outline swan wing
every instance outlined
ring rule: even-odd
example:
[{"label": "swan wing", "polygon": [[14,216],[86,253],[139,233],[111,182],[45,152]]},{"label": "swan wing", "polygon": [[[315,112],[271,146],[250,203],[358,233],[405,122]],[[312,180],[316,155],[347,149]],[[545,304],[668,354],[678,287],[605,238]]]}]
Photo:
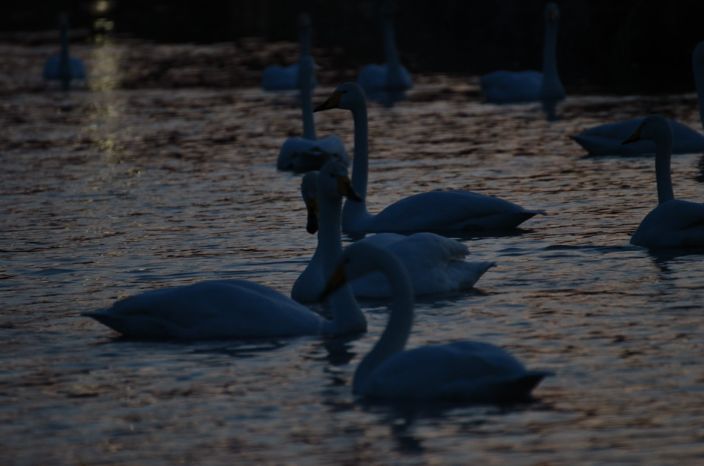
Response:
[{"label": "swan wing", "polygon": [[265,90],[293,90],[298,89],[297,81],[298,73],[298,63],[283,67],[285,66],[272,65],[265,68],[262,77],[262,88]]},{"label": "swan wing", "polygon": [[258,338],[319,333],[323,321],[320,316],[276,291],[258,284],[241,280],[212,280],[185,286],[150,291],[118,301],[111,308],[86,314],[128,337],[147,338],[204,339],[223,338]]},{"label": "swan wing", "polygon": [[543,78],[542,73],[535,71],[523,71],[519,72],[501,71],[497,71],[484,75],[480,79],[480,84],[482,92],[487,102],[502,104],[511,103],[531,102],[540,100],[540,96]]},{"label": "swan wing", "polygon": [[413,195],[401,200],[389,206],[372,218],[369,230],[379,232],[388,231],[403,232],[424,231],[439,232],[512,228],[540,212],[527,210],[517,205],[499,198],[466,191],[435,191]]}]

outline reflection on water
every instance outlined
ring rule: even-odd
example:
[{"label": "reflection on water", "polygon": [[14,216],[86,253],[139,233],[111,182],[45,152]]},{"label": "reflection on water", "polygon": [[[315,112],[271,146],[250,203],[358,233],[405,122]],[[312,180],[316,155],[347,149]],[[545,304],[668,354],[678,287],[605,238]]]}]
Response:
[{"label": "reflection on water", "polygon": [[[60,96],[53,93],[21,93],[4,98],[0,115],[6,131],[0,141],[2,161],[0,259],[0,391],[7,402],[0,405],[0,457],[2,464],[238,464],[441,463],[553,464],[608,463],[692,464],[704,454],[700,425],[703,413],[701,356],[704,267],[701,254],[654,255],[628,244],[629,235],[656,202],[653,158],[586,158],[566,136],[594,124],[657,110],[699,127],[694,96],[645,98],[571,97],[561,110],[562,121],[546,123],[537,105],[496,107],[477,102],[476,80],[418,76],[418,86],[392,108],[370,107],[371,164],[369,206],[372,212],[403,196],[440,187],[478,190],[547,212],[525,223],[525,230],[512,235],[463,237],[474,259],[498,262],[479,282],[477,291],[419,303],[409,347],[465,339],[485,340],[510,349],[529,366],[555,371],[535,392],[538,402],[505,407],[463,406],[399,407],[359,403],[351,394],[352,373],[386,325],[387,312],[382,302],[363,303],[369,322],[368,334],[337,340],[306,338],[269,342],[217,342],[186,344],[116,340],[110,330],[78,315],[139,291],[211,278],[248,278],[287,292],[316,245],[305,231],[305,210],[299,195],[299,177],[274,170],[276,154],[284,138],[301,130],[295,100],[269,96],[256,89],[130,89],[122,79],[127,58],[109,43],[90,49],[91,89]],[[700,154],[673,157],[672,171],[677,197],[702,199]],[[319,134],[338,133],[351,149],[352,121],[347,111],[316,115]],[[329,93],[329,86],[319,86],[316,102]]]}]

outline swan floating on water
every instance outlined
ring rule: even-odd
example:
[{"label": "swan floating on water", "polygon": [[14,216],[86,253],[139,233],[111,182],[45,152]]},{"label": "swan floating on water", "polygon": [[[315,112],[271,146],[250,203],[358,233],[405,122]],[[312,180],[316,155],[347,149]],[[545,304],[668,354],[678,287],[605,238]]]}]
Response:
[{"label": "swan floating on water", "polygon": [[704,248],[704,204],[675,199],[672,186],[670,164],[673,134],[668,120],[661,116],[648,116],[629,138],[623,144],[644,140],[652,141],[655,145],[656,159],[655,158],[658,199],[658,206],[654,209],[643,219],[638,228],[631,238],[632,244],[653,249],[680,248]]},{"label": "swan floating on water", "polygon": [[[288,66],[271,65],[264,69],[262,80],[262,89],[269,91],[294,90],[299,89],[299,64],[295,63]],[[311,55],[311,31],[312,29],[310,17],[306,14],[301,14],[298,19],[299,35],[299,52],[300,56]],[[315,87],[316,82],[314,73],[311,77],[311,87]]]},{"label": "swan floating on water", "polygon": [[[431,233],[423,232],[408,236],[392,233],[381,233],[366,237],[358,242],[370,243],[395,255],[409,272],[415,296],[456,292],[471,288],[484,273],[496,263],[492,262],[470,262],[465,260],[468,253],[467,247],[461,242]],[[340,248],[340,213],[343,195],[350,192],[352,187],[328,181],[329,164],[339,164],[338,172],[346,174],[346,167],[338,161],[330,161],[319,174],[311,171],[302,178],[301,191],[308,210],[308,231],[313,234],[319,226],[318,243],[315,253],[305,269],[295,282],[291,294],[293,299],[300,302],[316,302],[324,288],[327,276],[323,271],[323,257],[330,254],[324,248]],[[350,282],[355,297],[374,298],[385,298],[391,296],[388,283],[381,273],[374,273]]]},{"label": "swan floating on water", "polygon": [[380,8],[382,24],[385,64],[373,64],[365,65],[361,70],[356,82],[362,87],[369,98],[384,103],[401,99],[404,92],[413,86],[411,76],[405,67],[401,65],[396,45],[393,21],[393,4],[388,0],[383,2]]},{"label": "swan floating on water", "polygon": [[316,107],[315,111],[337,108],[351,110],[354,120],[354,146],[352,182],[355,191],[362,199],[361,201],[347,200],[343,209],[342,226],[343,232],[356,236],[374,232],[392,232],[399,233],[428,232],[445,233],[452,232],[508,230],[516,227],[526,220],[541,212],[527,209],[502,199],[467,191],[436,191],[417,194],[403,199],[387,207],[376,215],[371,215],[367,210],[366,201],[368,170],[368,130],[367,111],[364,92],[356,83],[348,82],[338,86],[325,102]]},{"label": "swan floating on water", "polygon": [[565,91],[558,74],[556,55],[556,47],[559,16],[559,9],[556,3],[547,3],[544,10],[545,24],[545,30],[543,54],[543,72],[531,71],[514,72],[510,71],[496,71],[485,75],[480,78],[480,84],[482,92],[487,102],[501,104],[530,102],[541,101],[548,120],[557,120],[556,109],[557,103],[565,98]]},{"label": "swan floating on water", "polygon": [[523,364],[507,351],[488,343],[467,341],[425,346],[404,351],[412,326],[414,304],[410,278],[400,262],[394,255],[369,243],[359,242],[350,246],[343,252],[340,264],[331,277],[322,296],[346,282],[376,271],[381,271],[388,279],[392,292],[392,299],[387,326],[373,348],[363,359],[355,371],[353,382],[353,392],[359,396],[390,401],[419,401],[442,400],[488,403],[506,402],[530,399],[530,393],[549,372],[526,369]]},{"label": "swan floating on water", "polygon": [[[321,335],[332,336],[366,331],[366,320],[355,300],[348,285],[333,294],[330,301],[333,319],[328,320],[304,306],[273,289],[246,280],[211,280],[190,285],[149,291],[117,301],[110,308],[82,314],[91,317],[129,338],[194,340],[236,338],[273,338],[306,335]],[[338,238],[325,245],[326,254],[321,257],[323,273],[330,274],[336,265],[342,252],[338,220],[336,228]],[[336,165],[330,165],[324,176],[326,181],[351,185],[345,171],[339,172]],[[321,224],[321,229],[336,227],[332,225]],[[327,231],[325,237],[333,237],[334,231]],[[323,212],[324,215],[334,215],[334,212]],[[337,211],[338,219],[340,214],[338,204]]]},{"label": "swan floating on water", "polygon": [[[636,131],[644,122],[644,118],[637,118],[624,121],[604,124],[591,128],[570,137],[581,146],[591,155],[611,155],[636,156],[656,153],[656,146],[652,141],[644,139],[632,144],[622,144],[623,140]],[[672,154],[678,154],[704,152],[704,135],[680,122],[669,120],[672,132]],[[692,65],[698,100],[700,120],[704,128],[704,41],[695,46],[692,56]]]},{"label": "swan floating on water", "polygon": [[277,160],[277,169],[282,170],[291,170],[295,172],[302,172],[319,169],[329,157],[335,157],[347,163],[349,159],[343,143],[339,137],[331,135],[318,139],[316,135],[312,103],[311,86],[315,66],[313,58],[309,55],[301,55],[299,62],[299,76],[298,83],[299,87],[303,121],[303,136],[287,138],[281,148]]},{"label": "swan floating on water", "polygon": [[60,52],[48,58],[44,66],[43,73],[43,79],[50,81],[60,81],[63,90],[69,90],[72,81],[84,81],[86,78],[85,66],[82,60],[70,56],[69,52],[68,25],[68,18],[66,14],[61,14],[59,19],[60,25]]}]

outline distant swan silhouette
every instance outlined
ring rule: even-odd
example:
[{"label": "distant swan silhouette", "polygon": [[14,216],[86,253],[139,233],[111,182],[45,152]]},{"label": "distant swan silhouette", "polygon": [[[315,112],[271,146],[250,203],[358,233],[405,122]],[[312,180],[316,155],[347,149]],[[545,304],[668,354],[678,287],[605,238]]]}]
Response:
[{"label": "distant swan silhouette", "polygon": [[380,8],[382,19],[382,24],[384,47],[385,63],[380,65],[372,64],[364,66],[360,72],[357,81],[359,85],[363,88],[368,96],[372,96],[378,93],[384,93],[398,91],[404,91],[412,87],[412,80],[410,74],[406,68],[401,65],[396,45],[393,22],[393,7],[390,0],[385,0],[382,4]]},{"label": "distant swan silhouette", "polygon": [[[264,70],[262,78],[262,89],[269,91],[294,90],[299,88],[299,64],[295,63],[288,66],[270,65]],[[312,29],[310,17],[306,14],[301,14],[298,19],[299,35],[299,52],[300,56],[311,55],[311,31]],[[311,77],[311,86],[315,88],[316,82],[314,73]]]},{"label": "distant swan silhouette", "polygon": [[[415,296],[453,292],[471,288],[476,282],[490,267],[495,266],[495,262],[469,262],[464,260],[468,253],[467,247],[461,242],[431,233],[418,233],[408,236],[392,233],[381,233],[364,238],[359,241],[372,244],[394,254],[403,264],[410,275]],[[319,189],[319,175],[315,172],[310,172],[303,177],[301,187],[302,195],[308,209],[308,231],[313,234],[319,224],[318,245],[314,254],[304,271],[295,282],[291,294],[292,298],[300,302],[313,302],[318,300],[325,285],[326,275],[323,271],[323,257],[327,254],[325,247],[340,247],[340,212],[343,193],[350,193],[351,187],[340,189],[344,186],[325,183],[326,173],[328,169],[327,164],[321,172],[322,178]],[[351,287],[356,297],[383,298],[390,296],[390,290],[386,280],[381,273],[374,273],[351,282]],[[338,170],[346,174],[346,169],[343,165]],[[320,192],[325,188],[330,192]],[[328,215],[332,211],[336,215]]]},{"label": "distant swan silhouette", "polygon": [[545,22],[545,33],[543,55],[543,72],[531,71],[512,72],[508,71],[496,71],[485,75],[480,78],[480,84],[482,92],[487,102],[501,104],[541,101],[548,120],[557,120],[556,109],[557,103],[565,98],[565,91],[558,74],[556,55],[556,46],[559,15],[559,7],[554,3],[547,3],[544,10]]},{"label": "distant swan silhouette", "polygon": [[[633,144],[622,144],[620,143],[642,125],[644,118],[636,118],[620,122],[603,124],[586,130],[571,137],[592,155],[642,155],[655,153],[656,148],[654,143],[649,140],[642,140]],[[689,127],[679,122],[670,120],[670,124],[672,131],[672,154],[678,154],[704,152],[704,135]],[[698,98],[700,120],[704,128],[704,41],[695,46],[692,56],[692,65]]]},{"label": "distant swan silhouette", "polygon": [[390,401],[414,401],[447,400],[471,402],[505,402],[529,399],[531,390],[550,372],[526,370],[522,363],[508,352],[488,343],[467,341],[425,346],[403,351],[412,328],[413,314],[413,293],[407,272],[395,256],[373,245],[365,243],[354,243],[343,252],[340,264],[328,282],[323,296],[340,285],[374,271],[381,271],[391,284],[392,298],[387,326],[373,348],[363,359],[355,371],[353,382],[353,392],[359,396]]},{"label": "distant swan silhouette", "polygon": [[69,55],[68,22],[68,15],[62,14],[59,19],[60,25],[60,53],[49,57],[44,65],[43,74],[44,79],[50,81],[60,81],[63,90],[69,90],[72,81],[78,81],[86,79],[85,67],[83,61]]},{"label": "distant swan silhouette", "polygon": [[[120,300],[107,309],[84,313],[125,336],[133,338],[194,340],[234,338],[270,338],[306,335],[337,335],[364,332],[366,328],[366,320],[347,286],[332,295],[330,303],[333,319],[328,320],[275,290],[252,282],[241,280],[212,280],[185,286],[150,291]],[[338,239],[326,247],[326,255],[321,258],[323,271],[329,275],[338,262],[342,250],[339,238],[339,219],[337,225]],[[325,173],[325,181],[350,185],[344,174],[333,171],[335,167],[331,164],[331,169]],[[324,216],[335,213],[324,211]],[[332,236],[332,232],[327,232],[327,236]]]},{"label": "distant swan silhouette", "polygon": [[342,228],[344,232],[353,235],[361,235],[372,232],[388,232],[407,233],[427,231],[434,232],[490,231],[515,228],[519,224],[541,212],[526,209],[505,200],[468,191],[436,191],[417,194],[403,199],[387,207],[375,216],[367,212],[366,201],[368,170],[368,134],[367,109],[363,90],[356,83],[348,82],[338,86],[325,102],[318,106],[315,111],[337,108],[351,110],[354,120],[354,148],[352,181],[354,189],[361,197],[362,201],[347,200],[343,210]]},{"label": "distant swan silhouette", "polygon": [[636,231],[632,236],[631,243],[653,249],[676,248],[704,248],[704,204],[675,199],[672,186],[670,164],[670,160],[672,148],[672,132],[668,120],[661,116],[650,116],[645,119],[632,135],[623,144],[643,140],[647,140],[655,142],[656,162],[656,173],[658,197],[658,206],[654,209],[644,218]]},{"label": "distant swan silhouette", "polygon": [[280,149],[277,161],[277,169],[282,170],[291,170],[297,172],[302,172],[319,169],[329,157],[335,157],[347,163],[348,157],[343,142],[336,135],[330,135],[320,139],[316,138],[315,125],[312,106],[311,85],[315,63],[310,55],[301,55],[299,62],[299,76],[298,83],[299,87],[303,121],[303,137],[288,137]]}]

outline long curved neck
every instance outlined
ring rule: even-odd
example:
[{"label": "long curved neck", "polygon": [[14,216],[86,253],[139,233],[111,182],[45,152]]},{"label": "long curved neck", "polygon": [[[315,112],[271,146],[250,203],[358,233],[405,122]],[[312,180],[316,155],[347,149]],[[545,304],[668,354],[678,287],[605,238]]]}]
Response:
[{"label": "long curved neck", "polygon": [[68,26],[66,21],[62,21],[60,31],[60,44],[59,67],[59,76],[64,90],[68,90],[70,84],[71,76],[69,58]]},{"label": "long curved neck", "polygon": [[656,176],[658,196],[659,205],[674,198],[673,187],[672,188],[670,161],[672,150],[672,136],[668,132],[660,135],[655,141],[656,147]]},{"label": "long curved neck", "polygon": [[[300,94],[302,114],[303,124],[303,135],[305,139],[316,140],[316,135],[314,117],[313,113],[311,81],[310,77],[306,75],[305,79],[301,79],[300,85]],[[300,74],[300,67],[302,64],[298,66]]]},{"label": "long curved neck", "polygon": [[556,21],[547,21],[545,29],[543,55],[543,74],[545,80],[547,78],[560,80],[559,79],[556,60],[556,43],[558,26]]},{"label": "long curved neck", "polygon": [[388,358],[397,353],[403,351],[412,327],[413,317],[413,295],[408,274],[396,258],[390,255],[376,256],[376,263],[389,282],[393,299],[389,306],[390,312],[388,323],[380,338],[369,353],[363,359],[355,372],[353,387],[355,393],[359,393],[361,389],[368,381],[371,373]]},{"label": "long curved neck", "polygon": [[368,124],[366,102],[361,99],[352,109],[354,124],[354,154],[352,176],[352,185],[355,191],[362,199],[366,200],[368,177]]},{"label": "long curved neck", "polygon": [[311,55],[311,27],[301,27],[299,30],[299,52],[301,56],[306,55]]},{"label": "long curved neck", "polygon": [[390,81],[394,79],[400,80],[401,68],[400,61],[396,45],[393,21],[391,17],[388,16],[383,18],[383,22],[382,26],[383,30],[383,37],[384,45],[385,61],[388,67],[388,78]]},{"label": "long curved neck", "polygon": [[702,126],[704,129],[704,42],[696,48],[692,58],[692,64],[695,82],[698,98],[699,113]]},{"label": "long curved neck", "polygon": [[[340,222],[341,204],[341,199],[335,199],[324,196],[318,196],[319,212],[319,222],[318,243],[315,255],[319,253],[323,260],[323,272],[326,279],[331,276],[339,262],[342,251]],[[336,334],[341,334],[359,332],[366,330],[366,320],[353,295],[350,286],[346,285],[335,292],[328,301],[332,309],[333,319],[330,323],[329,333]]]}]

